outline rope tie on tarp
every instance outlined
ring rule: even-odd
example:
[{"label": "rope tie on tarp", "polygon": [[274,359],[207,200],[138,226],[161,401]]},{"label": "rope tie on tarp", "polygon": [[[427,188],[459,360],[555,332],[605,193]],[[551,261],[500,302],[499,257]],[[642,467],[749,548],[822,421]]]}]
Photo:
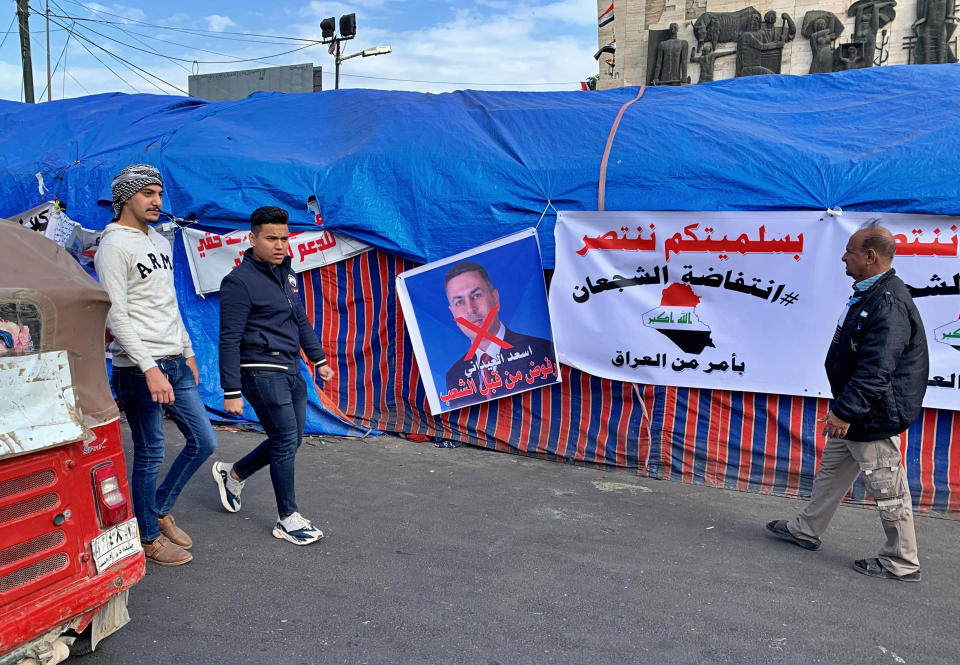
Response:
[{"label": "rope tie on tarp", "polygon": [[553,206],[551,198],[548,198],[546,206],[542,212],[539,219],[535,226],[535,230],[539,230],[539,227],[548,211],[552,209],[555,215],[559,215],[559,211]]},{"label": "rope tie on tarp", "polygon": [[613,141],[622,118],[627,108],[640,99],[645,92],[646,86],[641,86],[635,98],[624,104],[620,109],[612,125],[609,133],[601,162],[598,191],[598,211],[603,211],[605,202],[606,174],[608,161]]}]

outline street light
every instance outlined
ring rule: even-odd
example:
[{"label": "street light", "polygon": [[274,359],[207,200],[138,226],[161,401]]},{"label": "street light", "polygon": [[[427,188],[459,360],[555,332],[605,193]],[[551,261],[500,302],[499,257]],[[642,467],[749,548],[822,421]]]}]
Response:
[{"label": "street light", "polygon": [[323,44],[330,44],[328,52],[335,57],[335,89],[339,89],[340,67],[341,62],[358,56],[367,57],[387,54],[392,52],[390,45],[373,47],[347,56],[342,56],[341,42],[353,39],[356,35],[356,15],[352,13],[339,17],[339,36],[335,35],[336,17],[331,17],[323,19],[320,24]]},{"label": "street light", "polygon": [[360,56],[367,57],[387,54],[392,52],[391,48],[388,44],[387,46],[379,46],[371,48],[349,55],[340,57],[340,61],[342,61]]}]

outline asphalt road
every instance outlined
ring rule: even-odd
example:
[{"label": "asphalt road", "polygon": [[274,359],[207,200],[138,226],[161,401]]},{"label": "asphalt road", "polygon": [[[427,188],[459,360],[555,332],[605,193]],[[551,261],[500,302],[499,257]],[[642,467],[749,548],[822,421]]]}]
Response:
[{"label": "asphalt road", "polygon": [[[271,537],[276,510],[267,470],[247,481],[240,514],[223,512],[207,465],[188,484],[173,514],[194,539],[194,562],[174,569],[149,564],[144,580],[130,592],[131,622],[80,663],[100,665],[142,662],[182,663],[467,664],[793,664],[960,664],[960,575],[950,559],[960,542],[960,523],[921,517],[916,522],[924,577],[920,585],[874,579],[853,572],[852,560],[874,555],[883,537],[876,511],[845,506],[839,510],[819,552],[809,552],[766,535],[765,521],[792,516],[802,501],[687,485],[468,448],[446,449],[386,436],[370,440],[308,439],[298,455],[298,501],[302,512],[326,532],[324,541],[302,548]],[[261,439],[257,434],[219,432],[218,459],[235,460]],[[172,426],[168,440],[180,441]]]}]

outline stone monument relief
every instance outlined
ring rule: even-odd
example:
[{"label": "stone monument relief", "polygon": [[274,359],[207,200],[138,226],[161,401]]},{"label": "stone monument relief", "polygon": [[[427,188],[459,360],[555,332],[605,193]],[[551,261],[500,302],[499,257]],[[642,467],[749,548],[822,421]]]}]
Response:
[{"label": "stone monument relief", "polygon": [[713,46],[711,42],[706,42],[703,46],[701,53],[698,56],[695,51],[691,52],[691,62],[700,64],[700,71],[698,83],[706,82],[714,80],[714,69],[716,59],[723,56],[732,55],[736,53],[735,49],[719,51],[714,51]]},{"label": "stone monument relief", "polygon": [[764,74],[780,73],[784,45],[796,36],[796,27],[791,17],[786,13],[779,15],[783,25],[777,26],[777,13],[771,10],[766,13],[761,26],[758,15],[751,18],[751,28],[743,33],[737,43],[736,60],[736,77]]},{"label": "stone monument relief", "polygon": [[677,37],[679,27],[677,23],[672,23],[669,28],[668,38],[660,42],[657,46],[651,85],[681,85],[690,83],[690,78],[687,74],[687,57],[689,46],[688,42]]},{"label": "stone monument relief", "polygon": [[811,64],[808,73],[826,73],[835,71],[835,49],[834,42],[844,30],[844,26],[838,17],[831,12],[823,10],[810,10],[804,16],[801,31],[802,36],[808,39],[810,45],[812,56]]},{"label": "stone monument relief", "polygon": [[[894,8],[897,0],[857,0],[847,9],[847,17],[854,17],[853,38],[851,43],[840,45],[838,52],[838,58],[843,65],[842,69],[851,69],[871,67],[880,62],[875,62],[877,36],[881,29],[893,21],[896,15]],[[858,59],[854,61],[849,60],[853,55],[856,49]]]},{"label": "stone monument relief", "polygon": [[[960,39],[960,0],[818,0],[766,2],[760,7],[739,5],[739,0],[617,0],[618,21],[627,34],[623,40],[625,62],[621,65],[610,60],[608,81],[622,76],[623,85],[684,85],[691,82],[687,67],[697,66],[696,83],[761,74],[819,74],[891,64],[938,64],[958,62]],[[890,46],[894,39],[904,48],[892,53]],[[598,0],[598,7],[609,5],[611,0]],[[610,36],[601,32],[603,44]],[[897,5],[902,15],[897,23]],[[802,12],[802,23],[795,9]]]},{"label": "stone monument relief", "polygon": [[736,42],[746,30],[750,29],[755,19],[758,26],[760,21],[760,12],[751,6],[734,12],[706,12],[700,15],[693,25],[694,34],[697,40],[697,53],[701,52],[703,46],[707,41],[712,44],[713,52],[717,49],[719,43]]},{"label": "stone monument relief", "polygon": [[913,23],[912,28],[914,34],[912,60],[916,64],[935,64],[954,63],[958,61],[955,33],[958,21],[954,0],[917,0],[917,20]]}]

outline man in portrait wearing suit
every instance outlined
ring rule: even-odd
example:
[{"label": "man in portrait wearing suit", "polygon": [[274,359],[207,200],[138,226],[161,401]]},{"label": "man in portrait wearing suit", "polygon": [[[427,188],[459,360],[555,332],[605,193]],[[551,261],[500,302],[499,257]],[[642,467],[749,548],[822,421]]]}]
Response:
[{"label": "man in portrait wearing suit", "polygon": [[503,396],[552,383],[557,380],[559,370],[557,366],[552,341],[512,331],[501,322],[499,316],[500,297],[485,269],[473,261],[455,264],[445,275],[445,289],[449,308],[458,327],[470,341],[470,346],[446,373],[446,386],[441,388],[441,400],[459,390],[474,389],[466,395],[449,397],[446,401],[452,406],[460,406]]}]

